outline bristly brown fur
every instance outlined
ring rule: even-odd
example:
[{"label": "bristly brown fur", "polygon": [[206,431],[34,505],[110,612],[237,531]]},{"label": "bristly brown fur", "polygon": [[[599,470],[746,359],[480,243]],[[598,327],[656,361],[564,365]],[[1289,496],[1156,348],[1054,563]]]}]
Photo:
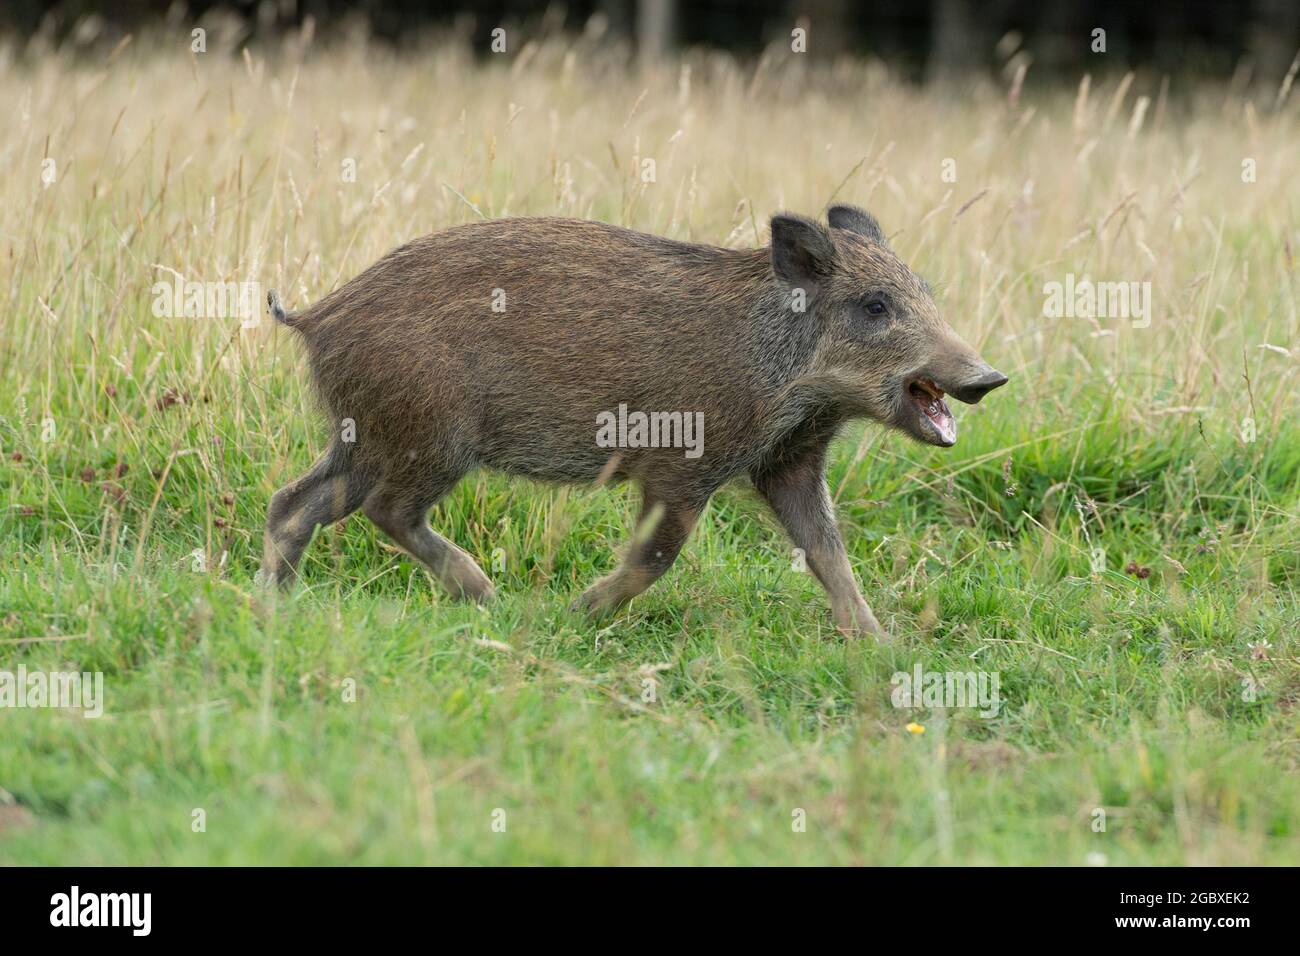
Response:
[{"label": "bristly brown fur", "polygon": [[[470,556],[428,529],[426,513],[464,474],[480,466],[553,482],[590,482],[607,475],[635,480],[644,491],[643,526],[621,568],[583,596],[586,605],[611,608],[636,594],[668,568],[712,492],[729,479],[748,475],[767,498],[830,591],[838,622],[848,630],[879,630],[848,572],[820,475],[826,446],[843,421],[859,415],[898,425],[907,378],[921,369],[956,380],[983,365],[938,316],[927,287],[890,251],[874,218],[851,207],[835,207],[829,228],[794,215],[773,218],[773,248],[734,250],[679,242],[594,222],[558,218],[508,219],[460,226],[405,244],[317,303],[290,316],[268,295],[274,317],[303,335],[316,385],[334,428],[334,442],[310,474],[277,494],[271,505],[264,572],[274,580],[288,580],[314,527],[361,507],[457,594],[484,599],[492,587]],[[680,448],[606,448],[596,442],[597,416],[620,407],[703,414],[703,454],[689,459]],[[887,297],[897,313],[886,322],[865,322],[860,303],[868,294]],[[805,310],[791,307],[796,289],[808,300]]]}]

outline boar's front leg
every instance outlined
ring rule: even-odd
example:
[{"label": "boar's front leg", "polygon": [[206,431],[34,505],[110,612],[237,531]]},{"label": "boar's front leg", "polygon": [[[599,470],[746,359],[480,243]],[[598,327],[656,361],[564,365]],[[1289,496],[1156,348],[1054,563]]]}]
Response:
[{"label": "boar's front leg", "polygon": [[835,522],[833,506],[824,474],[824,448],[819,448],[790,463],[752,475],[755,487],[768,503],[796,546],[804,551],[807,563],[828,593],[834,622],[839,630],[850,636],[871,635],[883,639],[887,637],[859,590],[852,573],[843,542]]},{"label": "boar's front leg", "polygon": [[636,526],[624,557],[615,571],[594,583],[574,603],[574,608],[601,612],[615,609],[646,590],[672,565],[694,526],[707,499],[687,502],[643,488],[643,499]]}]

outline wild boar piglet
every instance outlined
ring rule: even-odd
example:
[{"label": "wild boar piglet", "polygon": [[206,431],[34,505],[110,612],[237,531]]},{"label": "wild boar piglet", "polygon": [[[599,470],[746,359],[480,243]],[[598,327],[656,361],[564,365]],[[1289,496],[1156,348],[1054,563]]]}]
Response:
[{"label": "wild boar piglet", "polygon": [[288,584],[315,529],[360,509],[456,596],[485,601],[494,588],[473,557],[429,527],[429,509],[469,471],[484,467],[547,482],[578,483],[631,479],[642,491],[638,523],[617,569],[588,588],[576,603],[594,610],[611,610],[643,591],[672,565],[712,493],[729,480],[746,477],[769,505],[828,593],[834,622],[844,633],[884,635],[851,572],[824,475],[828,443],[848,420],[866,417],[934,445],[954,445],[958,428],[944,396],[973,404],[1006,381],[940,317],[929,287],[893,253],[875,219],[860,208],[830,207],[825,224],[794,214],[771,218],[771,246],[741,251],[675,241],[596,222],[555,218],[514,218],[463,225],[406,243],[306,310],[288,314],[273,291],[267,299],[275,319],[300,333],[332,431],[328,448],[308,473],[275,493],[270,503],[261,577]]}]

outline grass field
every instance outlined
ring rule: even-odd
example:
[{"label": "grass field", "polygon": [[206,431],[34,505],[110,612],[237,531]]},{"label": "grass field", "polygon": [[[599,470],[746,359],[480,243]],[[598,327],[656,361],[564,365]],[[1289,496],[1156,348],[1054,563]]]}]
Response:
[{"label": "grass field", "polygon": [[[1279,864],[1300,862],[1299,477],[1297,285],[1300,120],[1280,77],[1241,89],[1110,76],[1065,89],[990,82],[950,91],[901,85],[878,67],[776,53],[747,66],[708,56],[638,75],[587,38],[527,40],[481,62],[450,41],[401,58],[361,43],[192,54],[188,30],[139,38],[117,51],[0,59],[0,112],[9,117],[0,190],[0,251],[7,302],[0,319],[0,670],[103,672],[106,713],[0,708],[0,863],[308,863]],[[487,610],[451,603],[360,515],[317,534],[298,591],[279,597],[253,585],[269,494],[308,466],[325,442],[295,338],[269,321],[156,316],[154,283],[258,281],[301,308],[406,239],[482,216],[571,214],[718,245],[761,245],[772,211],[820,212],[833,197],[872,209],[902,258],[931,279],[950,323],[1013,381],[960,417],[959,445],[945,452],[863,425],[837,446],[830,475],[853,565],[893,644],[849,641],[832,629],[825,597],[747,487],[719,494],[672,572],[612,621],[594,624],[566,609],[580,590],[612,565],[635,508],[631,490],[552,489],[483,474],[470,478],[434,511],[434,526],[478,556],[500,593]],[[1045,317],[1044,285],[1069,276],[1152,283],[1151,321]],[[892,674],[924,669],[999,675],[1001,712],[892,706]]]}]

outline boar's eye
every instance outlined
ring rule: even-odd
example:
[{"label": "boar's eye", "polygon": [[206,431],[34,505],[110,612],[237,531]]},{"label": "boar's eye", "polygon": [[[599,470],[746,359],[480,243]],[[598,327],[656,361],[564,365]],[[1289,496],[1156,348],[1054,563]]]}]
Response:
[{"label": "boar's eye", "polygon": [[866,303],[865,307],[868,314],[874,316],[880,316],[885,314],[887,310],[885,303],[879,299],[872,299]]}]

